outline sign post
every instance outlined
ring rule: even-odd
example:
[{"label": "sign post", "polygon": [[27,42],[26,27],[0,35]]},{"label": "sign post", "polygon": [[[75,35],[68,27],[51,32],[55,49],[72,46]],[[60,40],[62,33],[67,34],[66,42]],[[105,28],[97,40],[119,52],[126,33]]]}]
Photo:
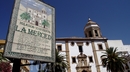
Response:
[{"label": "sign post", "polygon": [[40,61],[47,62],[55,62],[55,11],[54,7],[53,7],[38,0],[15,0],[14,8],[13,11],[12,15],[8,32],[8,35],[6,40],[6,44],[4,52],[4,56],[7,57],[19,59],[27,59]]},{"label": "sign post", "polygon": [[14,59],[12,72],[20,72],[21,59]]}]

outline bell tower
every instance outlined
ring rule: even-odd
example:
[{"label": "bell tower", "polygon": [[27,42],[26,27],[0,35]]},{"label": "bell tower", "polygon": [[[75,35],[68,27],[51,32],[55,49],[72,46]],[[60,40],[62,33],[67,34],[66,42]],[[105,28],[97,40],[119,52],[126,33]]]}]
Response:
[{"label": "bell tower", "polygon": [[102,36],[99,25],[95,22],[93,21],[89,18],[87,23],[84,29],[84,33],[86,38],[101,38]]}]

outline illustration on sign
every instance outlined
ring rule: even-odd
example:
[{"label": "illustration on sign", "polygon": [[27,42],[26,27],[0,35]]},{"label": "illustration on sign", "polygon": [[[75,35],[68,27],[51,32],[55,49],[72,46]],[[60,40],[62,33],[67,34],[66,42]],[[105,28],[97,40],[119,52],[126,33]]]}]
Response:
[{"label": "illustration on sign", "polygon": [[[55,42],[54,24],[54,8],[37,0],[16,0],[16,2],[14,3],[18,3],[19,1],[19,5],[17,5],[15,4],[15,7],[19,6],[17,7],[19,8],[15,8],[15,13],[13,13],[13,15],[17,13],[17,18],[15,22],[16,22],[15,24],[13,23],[10,24],[11,29],[13,28],[14,30],[12,34],[12,32],[10,33],[9,31],[7,42],[6,48],[7,52],[8,46],[10,43],[11,41],[11,53],[33,55],[35,57],[47,57],[51,58],[54,52],[53,46],[55,48],[54,46]],[[13,20],[14,22],[13,17],[15,17],[16,16],[12,16],[12,22]],[[14,37],[12,38],[10,40],[10,37]],[[7,56],[6,53],[5,56]],[[30,59],[32,59],[31,57]]]}]

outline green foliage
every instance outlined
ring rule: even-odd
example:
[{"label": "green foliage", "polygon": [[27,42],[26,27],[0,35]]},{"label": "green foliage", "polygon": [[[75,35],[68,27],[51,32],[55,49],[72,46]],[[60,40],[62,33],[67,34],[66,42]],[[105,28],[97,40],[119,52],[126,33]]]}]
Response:
[{"label": "green foliage", "polygon": [[43,20],[42,25],[45,26],[49,27],[50,25],[48,21],[47,20]]},{"label": "green foliage", "polygon": [[65,56],[60,54],[59,51],[56,50],[56,60],[55,67],[55,71],[59,72],[64,71],[68,68],[68,62],[65,60]]},{"label": "green foliage", "polygon": [[29,13],[25,12],[20,15],[21,19],[26,20],[31,20],[31,17]]},{"label": "green foliage", "polygon": [[[56,50],[55,53],[56,61],[53,65],[53,63],[47,63],[46,68],[45,66],[44,72],[48,72],[48,70],[52,70],[54,68],[52,67],[55,67],[55,71],[58,72],[66,72],[66,69],[68,69],[68,65],[69,66],[67,61],[65,60],[65,56],[60,54],[59,51]],[[50,71],[52,72],[54,71]]]},{"label": "green foliage", "polygon": [[108,48],[104,54],[104,55],[101,56],[102,61],[102,65],[107,68],[107,71],[110,72],[124,72],[124,68],[125,70],[124,66],[126,63],[126,61],[124,57],[119,57],[119,56],[116,51],[117,51],[117,48],[113,49],[115,48],[112,47]]},{"label": "green foliage", "polygon": [[1,51],[0,54],[0,62],[7,62],[9,60],[7,58],[3,57]]}]

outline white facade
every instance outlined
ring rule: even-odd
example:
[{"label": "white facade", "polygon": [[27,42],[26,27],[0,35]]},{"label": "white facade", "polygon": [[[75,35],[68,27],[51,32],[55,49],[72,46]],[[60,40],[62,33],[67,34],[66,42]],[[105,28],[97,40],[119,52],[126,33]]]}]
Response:
[{"label": "white facade", "polygon": [[[74,40],[69,40],[67,44],[68,44],[69,52],[69,60],[66,61],[70,61],[70,72],[77,72],[76,67],[78,63],[77,55],[78,56],[80,54],[77,43],[80,42],[84,43],[83,44],[82,46],[83,50],[83,55],[84,53],[87,57],[87,63],[90,67],[91,65],[91,72],[97,72],[97,71],[94,55],[92,45],[92,41],[90,40],[85,41],[83,40],[79,40],[81,41],[77,40],[77,42],[75,38]],[[100,72],[107,72],[106,69],[107,68],[102,67],[101,60],[101,54],[102,56],[105,49],[106,51],[106,46],[104,41],[94,41],[94,43],[96,51],[97,58],[99,69],[100,67]],[[130,55],[130,45],[123,45],[122,40],[107,40],[108,45],[109,47],[113,47],[115,48],[117,47],[118,52],[122,52],[127,51]],[[61,45],[62,50],[60,52],[64,55],[66,55],[67,52],[66,47],[66,41],[62,40],[63,41],[56,41],[56,46]],[[72,57],[76,57],[76,63],[73,63],[72,61]],[[103,48],[103,50],[99,50],[99,49],[98,45],[101,44]],[[91,62],[90,63],[89,58],[91,55],[93,59],[93,62]],[[72,47],[71,42],[74,42],[74,44]],[[89,42],[89,45],[86,45],[86,42]]]},{"label": "white facade", "polygon": [[118,51],[128,51],[129,53],[130,49],[130,45],[124,45],[122,41],[123,40],[109,40],[107,41],[109,45],[109,47],[112,47],[117,48]]},{"label": "white facade", "polygon": [[[85,38],[78,37],[62,38],[57,38],[56,41],[56,47],[60,52],[61,53],[66,56],[66,58],[69,63],[70,67],[67,72],[107,72],[105,67],[102,66],[101,57],[104,53],[106,49],[110,47],[115,47],[113,48],[117,47],[118,51],[119,52],[123,51],[127,51],[130,55],[130,45],[123,45],[122,40],[107,40],[107,38],[103,37],[102,36],[100,29],[100,28],[96,23],[89,19],[87,24],[86,25],[84,29],[85,37]],[[82,50],[79,49],[82,48]]]},{"label": "white facade", "polygon": [[[86,41],[82,40],[80,41],[76,40],[78,41],[73,40],[69,40],[67,44],[68,44],[69,54],[69,60],[66,61],[70,61],[69,65],[70,63],[70,72],[77,72],[76,67],[78,63],[78,61],[77,56],[81,53],[79,51],[79,47],[77,46],[80,46],[76,43],[81,42],[82,42],[83,54],[84,54],[88,57],[86,58],[87,60],[87,65],[91,66],[91,72],[97,72],[97,70],[95,60],[93,51],[94,51],[92,47],[92,43],[91,42],[93,41],[89,40]],[[94,41],[95,49],[97,50],[95,50],[97,55],[97,59],[99,64],[98,67],[99,65],[100,71],[101,72],[106,72],[106,69],[101,66],[100,65],[101,65],[101,61],[100,56],[104,53],[101,53],[105,51],[103,50],[106,50],[105,42],[103,41]],[[62,41],[56,41],[56,46],[58,47],[56,47],[57,49],[60,44],[62,49],[60,52],[65,55],[67,55],[66,52],[67,54],[66,45],[65,46],[66,42],[64,40]],[[101,44],[103,48],[102,50],[99,50],[98,45],[99,44]],[[72,57],[75,57],[76,59],[76,63],[73,63],[72,61]],[[90,62],[89,60],[89,57],[92,57],[93,61],[94,62]],[[74,42],[74,45],[71,45],[71,42]],[[86,42],[89,42],[88,46],[87,44],[86,46]]]}]

